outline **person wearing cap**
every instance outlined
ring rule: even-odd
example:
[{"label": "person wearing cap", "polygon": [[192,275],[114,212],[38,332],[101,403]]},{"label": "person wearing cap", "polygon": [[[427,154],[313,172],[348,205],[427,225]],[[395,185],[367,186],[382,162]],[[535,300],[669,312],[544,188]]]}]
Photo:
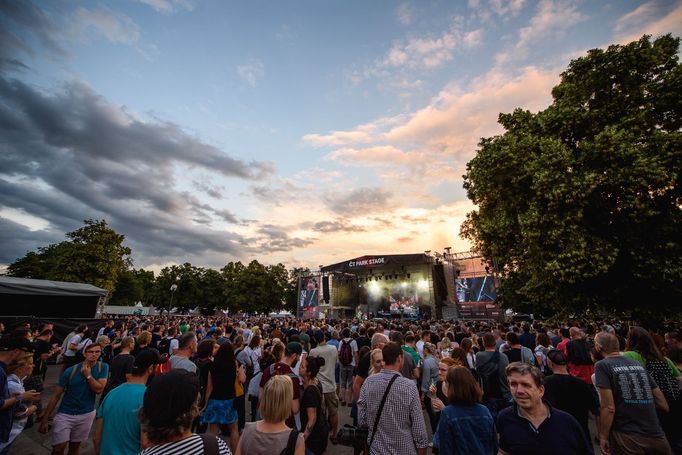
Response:
[{"label": "person wearing cap", "polygon": [[590,437],[588,422],[588,413],[599,416],[599,402],[594,388],[589,386],[586,382],[570,374],[567,369],[567,359],[563,352],[557,349],[552,349],[547,352],[547,366],[553,373],[544,380],[545,391],[544,399],[556,408],[571,414],[578,422],[587,436]]},{"label": "person wearing cap", "polygon": [[142,406],[147,381],[154,371],[154,367],[162,361],[156,349],[150,348],[142,351],[135,357],[132,370],[132,374],[125,383],[121,384],[107,394],[101,403],[97,411],[93,439],[96,453],[100,455],[137,455],[141,449],[140,424],[136,413]]},{"label": "person wearing cap", "polygon": [[95,409],[96,398],[105,388],[107,381],[109,369],[107,364],[99,360],[102,353],[102,346],[96,343],[92,343],[85,348],[84,354],[85,360],[67,368],[60,376],[59,383],[55,386],[53,395],[42,417],[39,432],[44,434],[48,433],[48,422],[50,416],[61,400],[57,413],[53,419],[52,442],[52,455],[58,455],[64,453],[68,444],[70,454],[78,454],[81,443],[87,439],[96,414]]},{"label": "person wearing cap", "polygon": [[139,412],[144,449],[140,455],[186,454],[201,455],[208,453],[216,453],[220,455],[231,455],[229,448],[223,440],[214,435],[207,434],[201,435],[194,434],[191,429],[193,421],[199,415],[199,409],[197,403],[199,392],[199,383],[196,375],[182,369],[174,369],[165,374],[156,377],[146,389],[144,394],[142,407]]},{"label": "person wearing cap", "polygon": [[270,378],[275,375],[286,375],[291,378],[293,385],[293,398],[291,406],[291,417],[287,420],[287,424],[294,429],[295,422],[293,416],[299,412],[300,408],[301,383],[299,377],[294,374],[292,368],[296,366],[302,353],[302,347],[300,343],[296,342],[290,342],[286,345],[284,358],[280,361],[273,364],[263,372],[260,382],[260,390],[259,395],[262,396],[264,386]]},{"label": "person wearing cap", "polygon": [[[3,337],[0,343],[0,392],[2,395],[0,397],[0,443],[4,443],[8,442],[12,427],[15,410],[20,406],[25,403],[29,404],[40,399],[40,394],[34,390],[30,390],[15,396],[10,396],[8,385],[7,373],[7,368],[8,364],[15,362],[24,356],[28,353],[33,353],[33,347],[31,343],[24,338]],[[9,449],[9,445],[0,453],[5,454]]]}]

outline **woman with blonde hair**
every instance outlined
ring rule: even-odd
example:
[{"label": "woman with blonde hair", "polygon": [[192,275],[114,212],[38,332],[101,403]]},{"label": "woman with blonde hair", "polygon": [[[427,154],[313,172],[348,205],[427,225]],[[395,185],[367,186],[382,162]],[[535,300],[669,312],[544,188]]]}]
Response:
[{"label": "woman with blonde hair", "polygon": [[369,376],[380,372],[384,365],[383,354],[381,349],[377,348],[372,350],[370,354],[370,365]]},{"label": "woman with blonde hair", "polygon": [[[7,366],[7,385],[9,396],[22,395],[25,391],[23,384],[23,379],[30,375],[33,369],[33,357],[31,353],[14,361]],[[5,452],[23,430],[27,424],[28,418],[38,410],[36,404],[23,402],[12,410],[8,410],[5,412],[12,412],[14,415],[11,428],[7,442],[0,444],[0,451]]]},{"label": "woman with blonde hair", "polygon": [[438,354],[439,352],[440,357],[449,357],[452,349],[452,344],[450,339],[448,336],[444,336],[438,343],[437,348]]},{"label": "woman with blonde hair", "polygon": [[237,455],[268,455],[279,454],[288,447],[295,445],[294,455],[305,455],[305,444],[303,434],[289,428],[285,422],[291,413],[291,404],[293,400],[293,384],[291,378],[286,375],[277,375],[272,377],[267,381],[259,398],[262,420],[246,424],[235,453]]}]

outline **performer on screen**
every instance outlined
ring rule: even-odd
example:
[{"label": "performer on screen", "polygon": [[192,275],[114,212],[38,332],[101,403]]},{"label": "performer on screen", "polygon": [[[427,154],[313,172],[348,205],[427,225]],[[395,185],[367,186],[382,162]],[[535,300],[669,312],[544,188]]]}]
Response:
[{"label": "performer on screen", "polygon": [[317,282],[312,278],[307,279],[306,289],[302,293],[303,302],[302,306],[305,307],[318,306],[318,295]]}]

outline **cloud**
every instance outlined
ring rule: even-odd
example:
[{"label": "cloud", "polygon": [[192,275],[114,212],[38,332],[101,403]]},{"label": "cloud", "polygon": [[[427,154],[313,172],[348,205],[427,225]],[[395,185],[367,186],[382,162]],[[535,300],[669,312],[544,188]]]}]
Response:
[{"label": "cloud", "polygon": [[201,181],[192,180],[192,185],[198,190],[210,196],[211,197],[219,200],[223,198],[223,194],[222,191],[226,188],[217,186]]},{"label": "cloud", "polygon": [[485,23],[489,22],[493,17],[494,14],[506,21],[510,17],[516,17],[523,9],[526,3],[526,0],[469,0],[468,3],[469,8],[473,10],[474,16]]},{"label": "cloud", "polygon": [[261,235],[255,238],[255,245],[251,250],[261,253],[289,251],[298,248],[303,248],[312,244],[315,240],[314,238],[306,239],[290,236],[287,228],[270,224],[263,224],[256,232]]},{"label": "cloud", "polygon": [[[246,252],[247,237],[232,232],[206,228],[215,219],[236,223],[240,222],[231,212],[205,204],[192,195],[176,189],[177,179],[196,167],[221,178],[236,178],[255,181],[271,174],[273,170],[270,164],[256,161],[246,162],[190,135],[177,125],[159,120],[145,121],[134,116],[121,107],[113,105],[86,85],[78,82],[67,83],[58,91],[42,92],[20,81],[0,77],[0,135],[3,139],[3,152],[0,157],[0,205],[20,210],[48,221],[50,232],[67,232],[80,226],[84,218],[105,218],[115,229],[126,235],[134,252],[149,261],[201,257],[206,254],[220,254],[238,257]],[[2,255],[0,262],[14,260],[13,251]],[[41,238],[37,234],[32,248],[40,246]],[[16,225],[6,224],[7,229],[14,228],[21,234]]]},{"label": "cloud", "polygon": [[264,65],[260,60],[254,59],[245,64],[237,66],[237,71],[242,80],[248,83],[250,86],[255,88],[259,79],[265,76]]},{"label": "cloud", "polygon": [[46,49],[46,53],[54,58],[66,58],[70,54],[62,47],[61,40],[64,30],[49,15],[29,1],[21,0],[5,0],[0,3],[0,63],[12,63],[15,68],[20,64],[24,65],[18,57],[22,54],[33,58],[37,53],[29,42],[34,40]]},{"label": "cloud", "polygon": [[365,227],[353,224],[341,218],[338,218],[332,221],[322,221],[314,223],[310,226],[307,224],[301,227],[310,229],[317,232],[326,233],[331,233],[340,232],[344,233],[353,232],[364,232],[367,230]]},{"label": "cloud", "polygon": [[390,192],[382,188],[376,187],[360,187],[342,194],[328,193],[323,197],[329,208],[331,210],[337,214],[345,216],[361,214],[362,213],[373,213],[380,212],[388,208],[388,204],[392,196]]},{"label": "cloud", "polygon": [[305,197],[306,189],[301,186],[295,184],[288,180],[280,180],[272,179],[268,184],[254,185],[250,186],[250,195],[268,206],[272,205],[277,206],[281,206],[291,201],[297,200]]},{"label": "cloud", "polygon": [[494,69],[473,81],[465,88],[454,82],[445,87],[424,106],[411,113],[389,118],[382,118],[361,125],[340,135],[336,131],[326,136],[307,135],[303,138],[315,137],[311,144],[331,146],[341,143],[344,147],[331,151],[326,158],[348,165],[391,166],[405,166],[412,169],[412,175],[420,170],[435,179],[451,178],[474,153],[479,139],[500,133],[501,128],[497,123],[499,112],[510,112],[519,107],[533,111],[543,109],[551,103],[551,89],[559,80],[560,68],[545,69],[529,66],[512,75],[508,70]]},{"label": "cloud", "polygon": [[414,73],[434,70],[453,60],[457,52],[472,48],[480,44],[483,34],[483,29],[467,30],[464,18],[458,16],[453,19],[449,27],[437,35],[414,36],[407,39],[395,41],[385,55],[361,69],[355,68],[346,71],[345,75],[352,83],[356,85],[367,79],[377,78],[385,81],[384,86],[395,86],[395,80],[415,80]]},{"label": "cloud", "polygon": [[480,137],[486,137],[498,133],[499,127],[496,123],[499,112],[509,112],[518,107],[531,110],[538,110],[545,107],[551,103],[551,89],[559,81],[558,70],[543,70],[530,66],[523,69],[520,75],[513,76],[502,70],[493,70],[475,81],[467,91],[453,83],[444,89],[425,107],[413,113],[407,121],[385,133],[384,137],[388,142],[415,143],[424,146],[434,147],[448,153],[462,154],[467,158],[472,157],[474,148]]},{"label": "cloud", "polygon": [[565,31],[588,17],[578,11],[576,0],[540,0],[536,8],[535,13],[527,26],[520,29],[518,35],[518,39],[513,49],[501,52],[496,55],[496,63],[503,64],[512,61],[516,61],[525,58],[530,47],[548,37],[560,36]]},{"label": "cloud", "polygon": [[162,13],[167,14],[174,12],[180,9],[191,11],[194,9],[194,2],[187,0],[138,0],[139,2],[147,5],[151,7],[158,12]]},{"label": "cloud", "polygon": [[408,166],[417,165],[426,158],[424,154],[419,152],[406,152],[392,145],[380,145],[378,146],[363,148],[355,148],[347,147],[335,150],[326,156],[327,159],[341,162],[347,165],[364,166],[383,166],[406,165]]},{"label": "cloud", "polygon": [[75,12],[75,17],[79,25],[85,30],[93,30],[101,34],[108,40],[113,43],[130,44],[137,42],[139,35],[139,28],[133,20],[123,14],[109,10],[108,8],[102,7],[96,10],[90,10],[83,8],[78,8]]},{"label": "cloud", "polygon": [[302,140],[315,147],[332,146],[367,143],[373,142],[377,140],[377,136],[383,128],[400,123],[401,115],[389,118],[382,118],[366,124],[360,125],[350,131],[333,131],[323,135],[319,134],[308,134],[303,136]]},{"label": "cloud", "polygon": [[29,227],[6,218],[0,217],[0,245],[4,245],[0,252],[0,264],[7,264],[35,249],[36,245],[46,245],[64,240],[64,233],[53,230],[33,230]]},{"label": "cloud", "polygon": [[399,22],[404,25],[410,25],[412,22],[414,14],[414,6],[408,3],[403,3],[398,6],[396,12],[396,16]]},{"label": "cloud", "polygon": [[619,43],[624,44],[637,40],[644,34],[648,34],[654,37],[668,33],[678,36],[682,35],[682,4],[678,3],[671,8],[669,3],[655,0],[643,4],[632,11],[620,17],[617,21],[614,27],[614,33],[616,38]]}]

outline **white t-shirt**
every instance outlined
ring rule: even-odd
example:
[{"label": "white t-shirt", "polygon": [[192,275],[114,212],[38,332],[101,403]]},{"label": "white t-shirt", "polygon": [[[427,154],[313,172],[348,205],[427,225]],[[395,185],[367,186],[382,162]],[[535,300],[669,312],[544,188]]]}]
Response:
[{"label": "white t-shirt", "polygon": [[179,347],[179,340],[175,338],[174,338],[170,340],[169,355],[174,355],[176,349],[177,350]]},{"label": "white t-shirt", "polygon": [[350,365],[354,367],[356,365],[355,360],[355,356],[358,351],[358,347],[356,341],[351,338],[343,338],[339,343],[338,351],[340,355],[341,346],[342,347],[344,343],[345,342],[349,342],[352,352],[352,360]]},{"label": "white t-shirt", "polygon": [[[64,354],[64,356],[70,357],[74,357],[80,348],[81,340],[82,340],[81,335],[77,334],[70,339],[67,345],[67,348]],[[71,349],[69,346],[73,344],[78,346],[79,347],[75,350]]]}]

